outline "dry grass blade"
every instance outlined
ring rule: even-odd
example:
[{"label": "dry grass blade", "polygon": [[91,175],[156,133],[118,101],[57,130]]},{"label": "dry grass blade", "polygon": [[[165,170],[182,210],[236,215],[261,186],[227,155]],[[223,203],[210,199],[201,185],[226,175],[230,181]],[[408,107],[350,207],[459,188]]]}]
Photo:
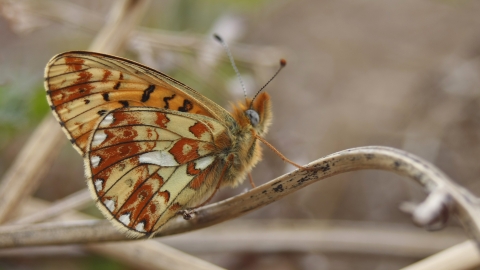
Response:
[{"label": "dry grass blade", "polygon": [[38,185],[39,181],[43,178],[54,159],[60,149],[57,144],[63,140],[64,135],[58,127],[58,123],[51,117],[44,119],[34,132],[2,179],[0,186],[0,223],[5,222],[18,205],[20,205],[23,199],[30,196],[35,190]]},{"label": "dry grass blade", "polygon": [[470,241],[466,241],[449,248],[427,258],[401,269],[404,270],[428,270],[432,269],[439,270],[462,269],[476,269],[480,263],[480,253],[478,249],[478,245],[475,241],[471,240]]},{"label": "dry grass blade", "polygon": [[[136,242],[130,242],[110,244],[91,244],[83,246],[76,246],[77,252],[92,252],[112,258],[134,268],[149,269],[219,269],[217,266],[201,260],[179,251],[173,250],[172,248],[160,243],[151,244],[152,241],[140,241]],[[31,213],[43,212],[50,210],[49,204],[38,199],[30,198],[21,209],[23,216],[31,216]],[[53,219],[56,221],[66,221],[92,219],[92,217],[85,214],[72,211],[68,211]],[[10,255],[21,254],[21,252],[27,253],[27,256],[33,256],[28,252],[32,249],[26,248],[19,248],[7,249],[0,256],[8,257]],[[41,249],[37,255],[47,255],[48,250]],[[16,225],[9,228],[18,228],[22,225]],[[75,251],[67,248],[62,251]],[[124,236],[118,234],[119,238]],[[80,235],[84,231],[79,231]],[[77,238],[82,236],[77,234]],[[50,252],[56,252],[51,249]]]},{"label": "dry grass blade", "polygon": [[[143,241],[139,242],[107,243],[86,245],[89,250],[97,251],[108,255],[108,251],[111,250],[111,255],[124,262],[135,262],[135,268],[140,269],[155,269],[159,269],[180,270],[188,269],[201,270],[217,270],[224,269],[178,250],[172,248],[156,241]],[[124,248],[118,248],[119,245]],[[178,259],[182,257],[182,261]]]},{"label": "dry grass blade", "polygon": [[[244,253],[242,252],[265,254],[292,252],[300,253],[317,252],[325,253],[336,252],[363,255],[376,255],[380,254],[389,256],[421,259],[453,246],[466,240],[464,232],[458,228],[441,231],[433,234],[409,225],[400,225],[392,223],[381,223],[350,221],[287,219],[274,220],[256,219],[241,219],[193,232],[160,238],[161,243],[188,253],[195,254]],[[76,251],[72,247],[78,248],[77,253],[84,252],[80,245],[63,246],[66,250],[62,250],[61,246],[50,246],[19,248],[13,248],[0,250],[0,258],[11,256],[27,256],[32,257],[44,254],[53,255],[57,252],[63,253]],[[151,241],[138,241],[134,242],[125,242],[125,246],[129,243],[146,243]],[[89,244],[86,248],[97,247],[97,244]],[[98,246],[107,248],[106,244],[98,244]]]},{"label": "dry grass blade", "polygon": [[41,211],[36,212],[31,215],[19,218],[9,223],[9,225],[18,224],[29,224],[36,223],[44,221],[49,220],[66,212],[69,211],[78,209],[88,204],[92,203],[92,201],[90,193],[87,189],[83,189],[64,198],[53,203],[48,208]]},{"label": "dry grass blade", "polygon": [[110,19],[99,32],[89,48],[92,51],[107,53],[117,53],[124,45],[131,33],[140,21],[150,2],[150,0],[134,1],[136,0],[125,0],[116,3],[120,3],[113,6],[109,17]]},{"label": "dry grass blade", "polygon": [[159,239],[162,243],[189,253],[198,254],[227,253],[262,253],[266,254],[294,252],[299,253],[307,253],[311,252],[328,253],[335,252],[362,255],[380,255],[421,259],[453,246],[467,239],[462,229],[453,228],[435,233],[426,233],[423,229],[414,227],[408,224],[400,225],[393,223],[381,223],[350,221],[324,220],[286,219],[273,220],[257,219],[239,219],[235,221],[226,222],[219,225],[192,232],[166,237]]}]

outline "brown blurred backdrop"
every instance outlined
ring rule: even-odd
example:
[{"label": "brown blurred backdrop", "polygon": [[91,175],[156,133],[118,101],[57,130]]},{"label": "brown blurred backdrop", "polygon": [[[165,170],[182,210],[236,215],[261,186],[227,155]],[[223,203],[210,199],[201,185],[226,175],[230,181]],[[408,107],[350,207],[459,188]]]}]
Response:
[{"label": "brown blurred backdrop", "polygon": [[[142,22],[143,35],[133,35],[123,55],[155,67],[179,79],[225,106],[242,96],[238,91],[238,83],[221,47],[209,39],[212,32],[218,32],[231,40],[232,48],[251,95],[274,73],[280,56],[288,60],[287,68],[265,89],[273,98],[274,123],[266,139],[285,155],[298,163],[306,163],[334,152],[358,146],[381,145],[404,149],[433,163],[453,179],[474,193],[479,195],[480,116],[480,2],[469,0],[377,1],[330,0],[268,1],[163,0],[153,2]],[[1,14],[0,21],[0,176],[4,173],[35,127],[43,117],[52,117],[48,111],[43,88],[43,68],[51,56],[64,51],[86,49],[108,14],[111,1],[0,1]],[[420,201],[425,197],[420,187],[403,178],[384,172],[365,171],[344,174],[313,185],[242,218],[247,219],[273,220],[294,219],[368,221],[371,226],[391,226],[413,227],[408,216],[397,210],[402,201]],[[326,252],[313,250],[309,252],[229,253],[195,254],[228,269],[397,269],[421,258],[380,254],[359,254],[344,251]],[[40,198],[53,201],[85,187],[81,157],[67,144],[59,144],[63,150],[36,194]],[[0,258],[0,269],[40,269],[58,266],[58,261],[83,269],[92,269],[104,264],[126,270],[131,267],[85,255],[64,257]],[[266,148],[264,160],[253,172],[254,181],[259,185],[293,169]],[[247,183],[234,190],[222,190],[214,200],[226,199],[250,187]],[[162,30],[148,36],[150,29]],[[455,221],[450,221],[451,228],[457,226]],[[182,43],[190,38],[196,42]]]}]

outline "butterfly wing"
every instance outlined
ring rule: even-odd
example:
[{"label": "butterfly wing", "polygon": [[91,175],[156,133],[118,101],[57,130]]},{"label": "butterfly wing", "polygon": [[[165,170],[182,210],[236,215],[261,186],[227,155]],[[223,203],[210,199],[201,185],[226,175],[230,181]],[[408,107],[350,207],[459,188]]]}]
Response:
[{"label": "butterfly wing", "polygon": [[209,117],[149,107],[131,107],[117,109],[106,114],[95,129],[84,158],[89,188],[97,199],[97,204],[104,214],[120,229],[135,237],[150,235],[156,231],[182,209],[195,206],[208,195],[212,195],[221,176],[222,170],[226,165],[220,154],[231,144],[225,128],[220,122]]},{"label": "butterfly wing", "polygon": [[160,72],[132,61],[114,56],[91,52],[76,51],[59,54],[50,60],[45,70],[45,87],[47,91],[47,99],[54,114],[76,150],[83,156],[95,126],[106,113],[119,108],[133,106],[144,106],[160,108],[208,116],[226,125],[234,123],[229,113],[216,103],[201,95],[196,91]]},{"label": "butterfly wing", "polygon": [[164,74],[130,60],[104,54],[77,51],[60,54],[51,59],[45,70],[45,85],[48,101],[54,114],[76,150],[84,157],[88,185],[102,212],[118,227],[132,236],[138,237],[154,233],[180,210],[198,205],[201,201],[214,192],[218,182],[231,165],[226,163],[225,150],[233,145],[229,131],[236,122],[229,113],[217,104],[188,87]]}]

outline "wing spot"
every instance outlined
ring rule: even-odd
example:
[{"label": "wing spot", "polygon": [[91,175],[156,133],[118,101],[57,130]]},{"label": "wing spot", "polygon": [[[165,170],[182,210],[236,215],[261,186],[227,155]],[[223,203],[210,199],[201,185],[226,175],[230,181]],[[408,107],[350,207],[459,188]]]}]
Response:
[{"label": "wing spot", "polygon": [[121,103],[123,107],[129,107],[129,102],[124,100],[119,101],[120,105]]},{"label": "wing spot", "polygon": [[161,166],[177,166],[179,165],[177,161],[175,159],[173,155],[166,151],[155,151],[151,152],[145,153],[139,156],[139,162],[142,163],[153,164]]},{"label": "wing spot", "polygon": [[118,90],[120,88],[121,82],[119,81],[114,85],[113,89]]},{"label": "wing spot", "polygon": [[[166,205],[168,203],[170,198],[170,194],[168,190],[164,190],[166,191],[159,191],[158,194],[159,196],[164,198],[165,202]],[[150,211],[152,212],[152,213],[156,211],[156,209],[155,205],[152,204],[151,207]]]},{"label": "wing spot", "polygon": [[170,206],[169,210],[172,211],[176,212],[181,209],[182,205],[177,202],[177,203],[174,204]]},{"label": "wing spot", "polygon": [[145,221],[143,221],[139,222],[135,227],[135,230],[141,232],[146,232],[145,227]]},{"label": "wing spot", "polygon": [[182,154],[185,155],[189,154],[189,153],[193,148],[192,146],[188,144],[184,144],[182,150]]},{"label": "wing spot", "polygon": [[106,199],[104,202],[105,207],[111,212],[113,212],[115,209],[115,203],[114,201],[110,199]]},{"label": "wing spot", "polygon": [[115,119],[114,120],[113,114],[110,114],[106,116],[102,121],[100,125],[101,126],[107,126],[113,123]]},{"label": "wing spot", "polygon": [[90,100],[86,99],[84,101],[85,105],[89,104],[90,102]]},{"label": "wing spot", "polygon": [[130,223],[130,213],[126,213],[126,214],[121,215],[118,220],[124,224],[124,225],[128,226]]},{"label": "wing spot", "polygon": [[183,106],[178,108],[178,111],[184,112],[188,112],[193,109],[193,105],[192,102],[186,99],[185,99],[183,103]]},{"label": "wing spot", "polygon": [[169,101],[173,99],[174,97],[175,99],[176,94],[174,94],[170,97],[164,97],[163,100],[165,103],[164,109],[165,107],[165,109],[169,109],[170,105],[169,107]]},{"label": "wing spot", "polygon": [[189,130],[196,138],[204,140],[208,140],[210,134],[209,134],[207,126],[202,123],[198,122],[189,128]]},{"label": "wing spot", "polygon": [[104,71],[104,75],[102,79],[103,82],[107,81],[108,77],[110,77],[112,73],[110,70],[106,69]]},{"label": "wing spot", "polygon": [[106,140],[107,136],[107,134],[101,130],[97,132],[96,132],[93,137],[92,146],[97,146],[101,144]]},{"label": "wing spot", "polygon": [[125,183],[128,187],[132,187],[133,185],[133,180],[131,178],[127,180],[126,179]]},{"label": "wing spot", "polygon": [[109,101],[109,93],[104,93],[102,94],[104,101]]},{"label": "wing spot", "polygon": [[101,158],[98,156],[93,156],[90,158],[91,164],[91,166],[94,168],[98,167],[99,163],[101,162]]},{"label": "wing spot", "polygon": [[103,116],[106,112],[107,114],[107,110],[101,110],[97,112],[100,116]]},{"label": "wing spot", "polygon": [[103,188],[103,184],[104,180],[102,179],[98,179],[94,181],[96,182],[94,183],[96,191],[98,192],[102,190]]},{"label": "wing spot", "polygon": [[144,90],[142,97],[141,102],[145,102],[149,100],[150,96],[150,95],[155,89],[155,85],[149,85],[147,89]]},{"label": "wing spot", "polygon": [[199,170],[203,170],[212,164],[215,158],[212,156],[205,156],[195,161],[195,169]]},{"label": "wing spot", "polygon": [[118,170],[119,171],[121,172],[125,169],[126,165],[123,163],[119,165]]}]

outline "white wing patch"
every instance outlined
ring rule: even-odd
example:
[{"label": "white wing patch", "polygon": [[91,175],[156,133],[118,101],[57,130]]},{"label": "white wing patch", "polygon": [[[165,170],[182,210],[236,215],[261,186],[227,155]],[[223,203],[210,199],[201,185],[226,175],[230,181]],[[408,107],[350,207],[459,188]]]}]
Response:
[{"label": "white wing patch", "polygon": [[98,130],[94,135],[92,142],[92,146],[97,146],[103,143],[107,137],[107,134],[102,130]]},{"label": "white wing patch", "polygon": [[94,185],[95,183],[95,188],[97,192],[101,191],[102,189],[104,180],[102,179],[96,179]]},{"label": "white wing patch", "polygon": [[119,221],[128,226],[130,223],[130,213],[126,213],[128,214],[121,215],[119,218]]},{"label": "white wing patch", "polygon": [[173,155],[166,151],[152,151],[154,152],[150,152],[140,155],[139,158],[140,163],[155,164],[163,167],[167,167],[178,166],[179,164],[175,159]]},{"label": "white wing patch", "polygon": [[98,156],[91,156],[90,161],[91,159],[91,166],[94,168],[96,168],[99,164],[101,160],[102,159]]},{"label": "white wing patch", "polygon": [[203,170],[208,167],[208,166],[212,164],[212,163],[215,159],[214,156],[206,156],[194,161],[195,165],[195,169],[199,170]]},{"label": "white wing patch", "polygon": [[104,202],[104,204],[109,211],[112,212],[115,210],[115,204],[113,200],[107,199]]},{"label": "white wing patch", "polygon": [[135,226],[135,230],[141,232],[146,232],[144,226],[145,226],[144,222],[140,222]]},{"label": "white wing patch", "polygon": [[106,127],[110,125],[114,122],[115,118],[114,120],[113,113],[112,115],[111,113],[107,115],[101,122],[99,126],[101,128]]}]

